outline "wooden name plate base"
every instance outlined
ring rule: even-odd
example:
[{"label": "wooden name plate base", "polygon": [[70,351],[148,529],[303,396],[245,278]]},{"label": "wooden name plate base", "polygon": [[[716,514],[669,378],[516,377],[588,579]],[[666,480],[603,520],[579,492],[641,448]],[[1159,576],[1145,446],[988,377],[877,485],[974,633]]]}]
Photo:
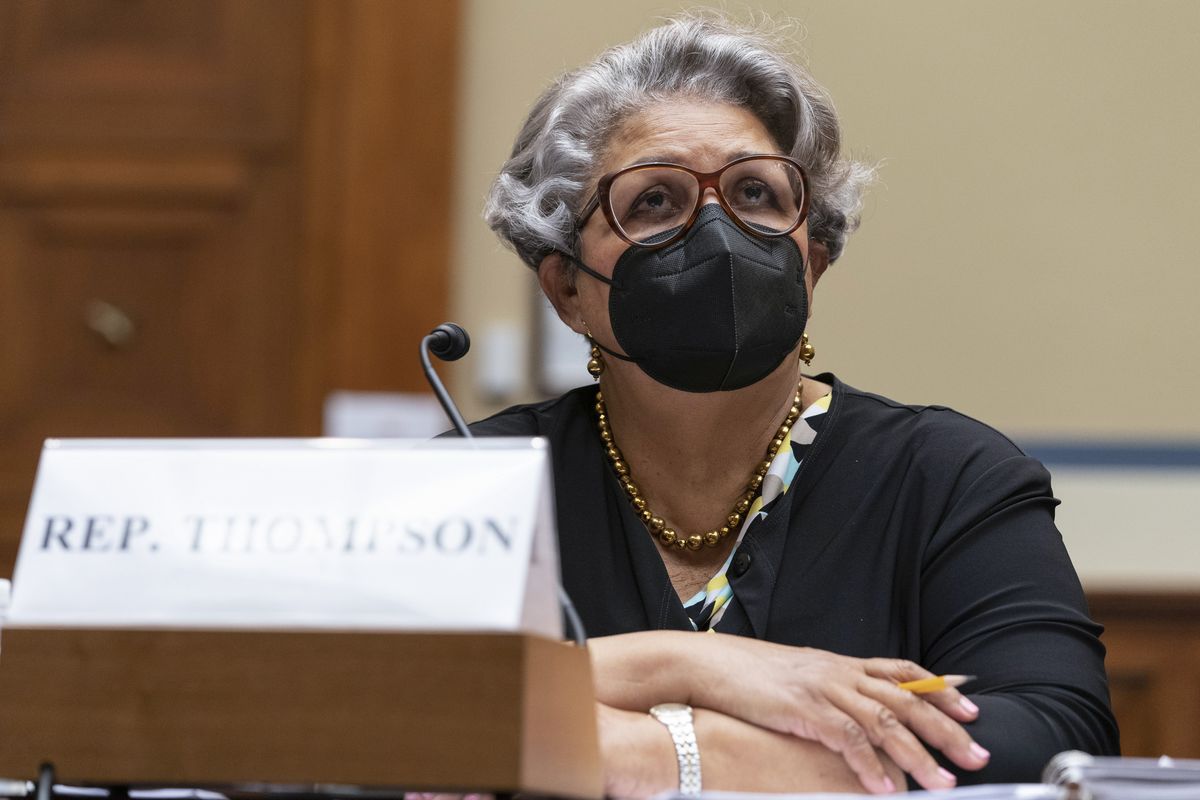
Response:
[{"label": "wooden name plate base", "polygon": [[587,651],[543,638],[520,634],[4,629],[0,645],[0,776],[29,777],[43,760],[54,762],[60,781],[122,784],[203,785],[256,782],[295,784],[336,783],[424,790],[524,792],[598,799],[604,793]]}]

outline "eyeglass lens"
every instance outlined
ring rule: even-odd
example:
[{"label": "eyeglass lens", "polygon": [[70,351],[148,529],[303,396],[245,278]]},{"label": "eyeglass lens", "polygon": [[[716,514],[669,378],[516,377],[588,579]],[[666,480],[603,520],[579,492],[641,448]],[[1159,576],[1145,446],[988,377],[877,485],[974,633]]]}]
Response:
[{"label": "eyeglass lens", "polygon": [[[700,191],[698,178],[681,168],[663,166],[632,169],[617,176],[610,185],[608,199],[615,220],[627,238],[635,242],[644,242],[685,223],[696,208]],[[728,207],[742,222],[780,232],[791,229],[799,219],[804,199],[803,179],[798,169],[788,161],[769,159],[754,159],[730,165],[720,176],[718,188]]]}]

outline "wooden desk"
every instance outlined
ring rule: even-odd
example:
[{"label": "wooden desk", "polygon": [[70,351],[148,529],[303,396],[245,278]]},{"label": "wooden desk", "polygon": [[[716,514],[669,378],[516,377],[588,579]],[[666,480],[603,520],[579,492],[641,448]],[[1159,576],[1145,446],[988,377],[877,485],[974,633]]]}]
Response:
[{"label": "wooden desk", "polygon": [[28,776],[42,760],[52,760],[64,782],[191,784],[266,782],[291,784],[336,783],[447,789],[507,791],[599,798],[603,792],[589,659],[585,650],[538,637],[509,634],[434,634],[4,629],[0,662],[0,720],[3,727],[0,775]]}]

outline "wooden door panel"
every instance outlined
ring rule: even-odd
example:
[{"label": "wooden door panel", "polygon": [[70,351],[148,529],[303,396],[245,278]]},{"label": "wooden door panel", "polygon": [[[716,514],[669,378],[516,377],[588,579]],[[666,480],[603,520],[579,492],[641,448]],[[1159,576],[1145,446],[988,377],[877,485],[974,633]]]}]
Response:
[{"label": "wooden door panel", "polygon": [[172,0],[25,0],[0,4],[0,119],[6,120],[0,141],[66,142],[107,140],[146,142],[169,140],[236,142],[278,145],[296,137],[303,90],[297,79],[303,67],[307,5],[289,0]]},{"label": "wooden door panel", "polygon": [[212,338],[192,321],[204,317],[199,311],[226,303],[220,283],[226,271],[201,261],[195,243],[173,238],[147,241],[45,238],[32,234],[17,259],[38,264],[37,270],[22,270],[16,282],[20,303],[0,302],[0,313],[13,315],[21,334],[13,343],[16,351],[36,355],[36,360],[22,359],[23,369],[8,369],[9,380],[22,387],[26,402],[0,410],[0,428],[67,436],[105,432],[111,435],[178,435],[197,430],[229,429],[233,420],[223,417],[207,385],[223,354],[234,351],[229,342],[211,347],[222,331]]},{"label": "wooden door panel", "polygon": [[[6,402],[0,406],[0,427],[49,418],[64,427],[63,436],[96,429],[90,424],[72,424],[73,419],[110,420],[111,435],[163,433],[186,435],[219,432],[271,433],[289,429],[279,423],[293,388],[288,377],[293,346],[286,329],[298,316],[297,244],[293,233],[299,226],[295,183],[277,169],[263,168],[252,185],[235,184],[222,196],[210,185],[186,187],[173,196],[152,185],[140,193],[130,186],[113,193],[76,183],[56,196],[45,188],[0,183],[0,214],[8,218],[0,268],[7,292],[0,302],[8,343],[3,362]],[[108,335],[104,316],[127,315],[134,329],[126,340]],[[85,405],[65,417],[55,410]]]},{"label": "wooden door panel", "polygon": [[[125,187],[114,193],[76,183],[59,193],[28,185],[0,195],[0,214],[6,234],[0,241],[0,282],[7,290],[0,298],[6,345],[0,361],[4,387],[0,409],[0,439],[7,473],[26,476],[16,484],[26,493],[42,439],[57,436],[148,436],[285,435],[299,430],[295,397],[295,329],[300,316],[294,232],[299,226],[295,181],[268,167],[224,197],[205,184],[175,194]],[[0,544],[0,564],[11,559],[19,524],[9,516]]]}]

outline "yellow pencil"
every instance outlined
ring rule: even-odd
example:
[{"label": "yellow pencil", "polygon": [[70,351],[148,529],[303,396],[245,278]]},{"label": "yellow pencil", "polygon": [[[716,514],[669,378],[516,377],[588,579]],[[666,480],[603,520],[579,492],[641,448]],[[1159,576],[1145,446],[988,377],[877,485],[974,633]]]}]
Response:
[{"label": "yellow pencil", "polygon": [[956,688],[975,679],[975,675],[944,675],[900,683],[897,687],[918,694],[922,694],[935,692],[950,688]]}]

